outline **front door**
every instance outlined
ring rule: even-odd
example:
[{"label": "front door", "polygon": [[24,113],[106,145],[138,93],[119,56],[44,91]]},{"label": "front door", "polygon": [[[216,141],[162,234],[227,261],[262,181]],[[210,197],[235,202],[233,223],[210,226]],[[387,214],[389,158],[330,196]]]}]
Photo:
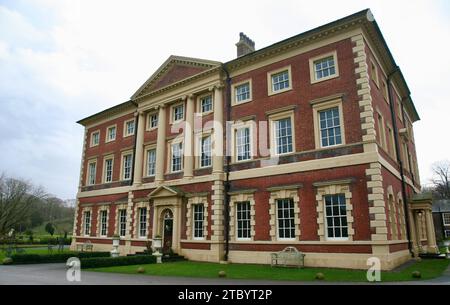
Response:
[{"label": "front door", "polygon": [[164,214],[163,223],[163,253],[166,254],[170,253],[172,247],[173,225],[173,215],[171,211],[170,210],[166,210]]}]

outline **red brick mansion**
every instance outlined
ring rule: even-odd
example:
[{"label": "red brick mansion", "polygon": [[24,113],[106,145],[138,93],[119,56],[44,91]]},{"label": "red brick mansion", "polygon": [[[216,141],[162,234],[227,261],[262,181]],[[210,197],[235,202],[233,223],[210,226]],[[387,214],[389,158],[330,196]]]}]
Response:
[{"label": "red brick mansion", "polygon": [[365,10],[258,50],[252,40],[242,33],[237,44],[237,58],[225,63],[171,55],[129,100],[79,121],[85,131],[72,247],[90,241],[96,250],[112,250],[112,236],[120,236],[121,255],[142,251],[156,237],[163,239],[163,251],[172,251],[192,260],[218,262],[270,264],[270,254],[292,245],[305,254],[305,266],[367,268],[367,259],[373,256],[380,258],[383,269],[390,269],[423,252],[437,252],[430,199],[421,195],[413,126],[419,119],[406,82],[369,10]]}]

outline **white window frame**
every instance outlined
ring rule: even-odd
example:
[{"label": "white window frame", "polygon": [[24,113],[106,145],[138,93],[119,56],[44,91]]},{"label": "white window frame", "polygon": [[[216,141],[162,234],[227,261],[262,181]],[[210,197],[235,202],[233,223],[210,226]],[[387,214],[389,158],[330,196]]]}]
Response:
[{"label": "white window frame", "polygon": [[[90,210],[86,210],[88,211],[84,211],[83,215],[84,221],[83,226],[83,232],[84,236],[89,236],[91,235],[92,225],[92,211]],[[89,215],[89,217],[86,216]],[[90,221],[87,221],[88,220]]]},{"label": "white window frame", "polygon": [[[239,127],[234,130],[235,135],[235,161],[236,163],[241,162],[252,160],[252,130],[251,126],[241,126],[243,127]],[[243,131],[248,129],[248,144],[247,143],[240,143],[243,145],[240,145],[239,141],[240,141],[239,133]],[[248,154],[248,158],[245,158],[239,159],[240,155],[239,154],[239,150],[240,146],[246,146],[248,145]],[[242,152],[247,153],[247,150]]]},{"label": "white window frame", "polygon": [[[349,240],[350,232],[349,233],[350,228],[348,220],[347,210],[346,197],[344,193],[338,193],[334,194],[327,194],[323,196],[323,200],[324,222],[324,232],[326,239],[326,240],[335,241],[345,241]],[[326,197],[329,197],[328,196],[332,197],[337,196],[342,196],[344,201],[343,204],[345,208],[345,216],[347,224],[347,226],[341,226],[341,233],[343,227],[347,227],[347,237],[330,237],[328,233],[328,225],[327,218],[336,217],[345,217],[342,215],[337,216],[335,215],[330,215],[332,216],[327,215],[326,202]],[[333,226],[334,229],[337,226]]]},{"label": "white window frame", "polygon": [[[450,212],[448,213],[442,213],[442,217],[444,226],[450,226]],[[448,222],[446,222],[446,217],[448,217]]]},{"label": "white window frame", "polygon": [[[234,106],[244,104],[252,101],[252,79],[246,79],[246,80],[233,84],[232,85],[232,106]],[[249,89],[249,98],[239,101],[237,99],[237,88],[248,83]]]},{"label": "white window frame", "polygon": [[[243,241],[247,241],[252,239],[252,227],[251,222],[252,218],[251,213],[252,209],[250,201],[242,201],[240,202],[235,202],[235,208],[236,212],[235,219],[236,240]],[[243,229],[239,230],[239,222],[244,222],[248,223],[248,228],[244,229],[247,231],[248,229],[248,237],[239,237],[239,234],[241,230],[243,233]],[[248,205],[248,211],[246,208],[244,211],[240,211],[239,206],[240,208],[243,204]],[[239,215],[243,216],[245,212],[245,216],[248,216],[248,220],[247,218],[240,219]]]},{"label": "white window frame", "polygon": [[[296,239],[296,233],[295,235],[296,230],[295,217],[295,202],[293,198],[278,198],[275,200],[276,216],[276,231],[277,229],[276,235],[278,240],[287,241],[292,241]],[[280,237],[280,229],[279,223],[280,219],[284,220],[287,219],[292,220],[292,227],[289,228],[289,230],[293,230],[295,236],[291,237]],[[292,205],[292,217],[286,218],[280,218],[278,205],[280,201],[284,201],[282,200],[289,200]],[[288,209],[291,210],[291,208]],[[283,228],[285,228],[284,225]]]},{"label": "white window frame", "polygon": [[[183,171],[184,167],[184,144],[182,140],[177,140],[179,141],[173,141],[168,143],[169,147],[168,151],[169,153],[168,163],[169,165],[169,173],[179,173]],[[181,143],[181,153],[180,170],[176,171],[173,171],[173,151],[174,145],[180,145]]]},{"label": "white window frame", "polygon": [[[102,237],[106,237],[108,234],[108,210],[104,209],[99,211],[99,218],[100,222],[99,227],[100,225],[99,235]],[[105,234],[103,234],[103,229],[104,231]]]},{"label": "white window frame", "polygon": [[[109,183],[113,182],[114,166],[114,155],[104,156],[103,169],[103,175],[102,179],[103,183]],[[111,180],[107,181],[108,176],[107,161],[108,161],[111,160]]]},{"label": "white window frame", "polygon": [[[171,124],[175,124],[181,122],[183,122],[185,119],[186,112],[185,105],[184,101],[171,105],[170,110],[170,120]],[[181,106],[183,110],[183,115],[181,119],[179,119],[175,120],[175,108],[179,107]]]},{"label": "white window frame", "polygon": [[[131,151],[125,151],[127,152],[123,152],[121,158],[121,164],[120,177],[121,181],[127,181],[131,180],[133,169],[133,152]],[[130,176],[129,178],[125,178],[125,173],[126,175],[125,168],[125,158],[131,155],[130,166]]]},{"label": "white window frame", "polygon": [[148,233],[147,230],[147,223],[148,221],[147,216],[148,208],[146,207],[139,207],[138,210],[139,221],[138,224],[138,236],[140,239],[144,239],[147,238]]},{"label": "white window frame", "polygon": [[[134,135],[136,131],[136,122],[134,118],[132,119],[131,119],[124,121],[123,133],[123,137],[128,137]],[[129,133],[128,127],[128,123],[130,123],[133,122],[133,132],[131,133]]]},{"label": "white window frame", "polygon": [[[154,177],[156,173],[156,158],[157,150],[155,145],[150,146],[145,149],[145,153],[144,172],[144,176],[147,177]],[[150,151],[154,151],[155,153],[154,170],[153,168],[154,173],[152,174],[150,174],[149,167],[149,153]]]},{"label": "white window frame", "polygon": [[[91,131],[90,138],[90,147],[94,147],[99,145],[100,141],[100,130],[96,130],[92,132]],[[96,135],[97,133],[98,137],[97,143],[94,143],[94,135]]]},{"label": "white window frame", "polygon": [[[195,240],[204,240],[205,238],[204,230],[205,218],[205,208],[204,204],[199,203],[201,204],[193,204],[192,207],[192,214],[193,212],[192,221],[192,238]],[[201,224],[201,231],[200,229],[196,230],[196,226],[197,222]],[[196,219],[196,215],[199,215],[197,214],[201,214],[201,219]],[[201,232],[201,236],[196,236],[197,232]],[[196,209],[200,207],[201,207],[201,212],[196,210]]]},{"label": "white window frame", "polygon": [[446,238],[450,238],[450,230],[444,230],[444,237]]},{"label": "white window frame", "polygon": [[[295,126],[294,113],[291,109],[291,111],[274,114],[269,117],[270,142],[270,151],[272,156],[280,156],[292,154],[296,152],[295,135]],[[276,122],[283,119],[287,119],[288,117],[291,121],[291,127],[292,147],[292,151],[284,153],[278,153],[278,150],[276,134],[276,125],[275,127]]]},{"label": "white window frame", "polygon": [[[315,135],[315,143],[316,149],[336,147],[341,146],[346,144],[345,133],[345,128],[343,112],[342,99],[335,99],[333,100],[317,103],[313,105],[313,116]],[[341,134],[341,143],[339,144],[324,146],[322,144],[321,128],[320,123],[320,117],[319,119],[320,112],[328,110],[337,107],[338,109],[340,126]]]},{"label": "white window frame", "polygon": [[[279,69],[271,71],[267,73],[267,80],[268,94],[269,96],[281,93],[292,90],[292,78],[291,67],[290,65]],[[288,87],[281,89],[275,91],[273,87],[274,87],[274,85],[272,81],[272,77],[285,71],[287,71],[288,75]]]},{"label": "white window frame", "polygon": [[[325,81],[339,77],[339,68],[338,61],[337,52],[335,49],[334,51],[314,57],[309,59],[310,72],[310,76],[311,84],[313,84]],[[316,71],[316,67],[315,63],[329,58],[333,56],[334,63],[335,73],[326,77],[324,77],[317,79]]]},{"label": "white window frame", "polygon": [[[205,94],[198,96],[197,103],[197,112],[202,114],[201,115],[203,116],[208,114],[213,113],[214,109],[214,98],[212,93],[209,93]],[[208,97],[210,97],[211,101],[211,109],[207,111],[204,112],[203,109],[203,101]]]},{"label": "white window frame", "polygon": [[[96,183],[97,164],[97,159],[92,159],[88,161],[87,170],[86,181],[86,185],[95,185]],[[93,180],[92,182],[91,180],[91,164],[94,164]]]},{"label": "white window frame", "polygon": [[[147,119],[146,130],[149,131],[157,129],[157,128],[159,121],[159,114],[156,112],[152,112],[147,114]],[[156,117],[156,125],[154,126],[152,126],[152,117]]]},{"label": "white window frame", "polygon": [[[127,209],[125,208],[119,208],[118,211],[118,227],[117,225],[118,230],[117,234],[121,237],[125,237],[127,234],[127,215],[128,217]],[[125,233],[126,234],[122,234],[122,228]],[[124,214],[121,213],[124,211]]]},{"label": "white window frame", "polygon": [[[115,125],[111,125],[106,128],[106,132],[105,143],[111,142],[116,140],[117,136],[117,124],[113,124]],[[110,132],[113,127],[115,131],[114,134],[114,138],[111,138],[110,140]]]},{"label": "white window frame", "polygon": [[[213,153],[212,155],[213,139],[212,134],[207,134],[200,137],[199,146],[199,152],[200,150],[199,159],[199,168],[207,168],[212,167],[212,159]],[[209,164],[205,165],[202,164],[203,152],[203,141],[208,138],[209,138],[210,143],[209,146]]]}]

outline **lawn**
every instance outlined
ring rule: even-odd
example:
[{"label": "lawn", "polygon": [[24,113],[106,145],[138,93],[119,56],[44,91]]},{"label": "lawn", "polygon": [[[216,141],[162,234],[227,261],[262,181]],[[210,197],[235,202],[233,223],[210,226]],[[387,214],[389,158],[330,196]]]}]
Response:
[{"label": "lawn", "polygon": [[[89,269],[90,271],[133,274],[137,274],[137,267],[144,267],[146,275],[170,276],[189,277],[214,278],[218,278],[218,272],[222,270],[226,272],[227,278],[236,279],[255,279],[276,280],[299,281],[315,281],[315,275],[319,272],[324,273],[326,281],[335,282],[366,282],[366,271],[358,270],[333,269],[323,268],[306,268],[302,269],[292,268],[275,268],[265,265],[237,264],[229,264],[225,265],[221,264],[182,261],[169,263],[112,267]],[[430,260],[417,262],[401,271],[395,272],[381,272],[381,281],[403,281],[414,280],[410,274],[414,271],[420,271],[422,275],[422,279],[431,279],[440,276],[449,265],[450,260]]]}]

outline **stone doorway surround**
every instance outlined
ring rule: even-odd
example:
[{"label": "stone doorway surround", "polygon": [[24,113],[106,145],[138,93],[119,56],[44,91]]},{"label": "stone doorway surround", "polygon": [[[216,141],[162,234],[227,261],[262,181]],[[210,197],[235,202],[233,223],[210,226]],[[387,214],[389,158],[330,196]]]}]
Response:
[{"label": "stone doorway surround", "polygon": [[182,205],[184,193],[176,188],[167,186],[160,186],[148,195],[149,199],[153,200],[153,234],[152,239],[158,235],[163,236],[164,214],[167,210],[171,210],[173,217],[172,244],[172,248],[175,253],[179,253],[181,249],[180,245]]},{"label": "stone doorway surround", "polygon": [[[435,231],[432,216],[432,198],[431,194],[424,193],[422,194],[415,194],[409,202],[409,210],[410,234],[413,245],[413,249],[415,256],[417,256],[422,253],[437,253],[438,249],[436,241]],[[422,246],[423,236],[426,236],[427,246]]]}]

